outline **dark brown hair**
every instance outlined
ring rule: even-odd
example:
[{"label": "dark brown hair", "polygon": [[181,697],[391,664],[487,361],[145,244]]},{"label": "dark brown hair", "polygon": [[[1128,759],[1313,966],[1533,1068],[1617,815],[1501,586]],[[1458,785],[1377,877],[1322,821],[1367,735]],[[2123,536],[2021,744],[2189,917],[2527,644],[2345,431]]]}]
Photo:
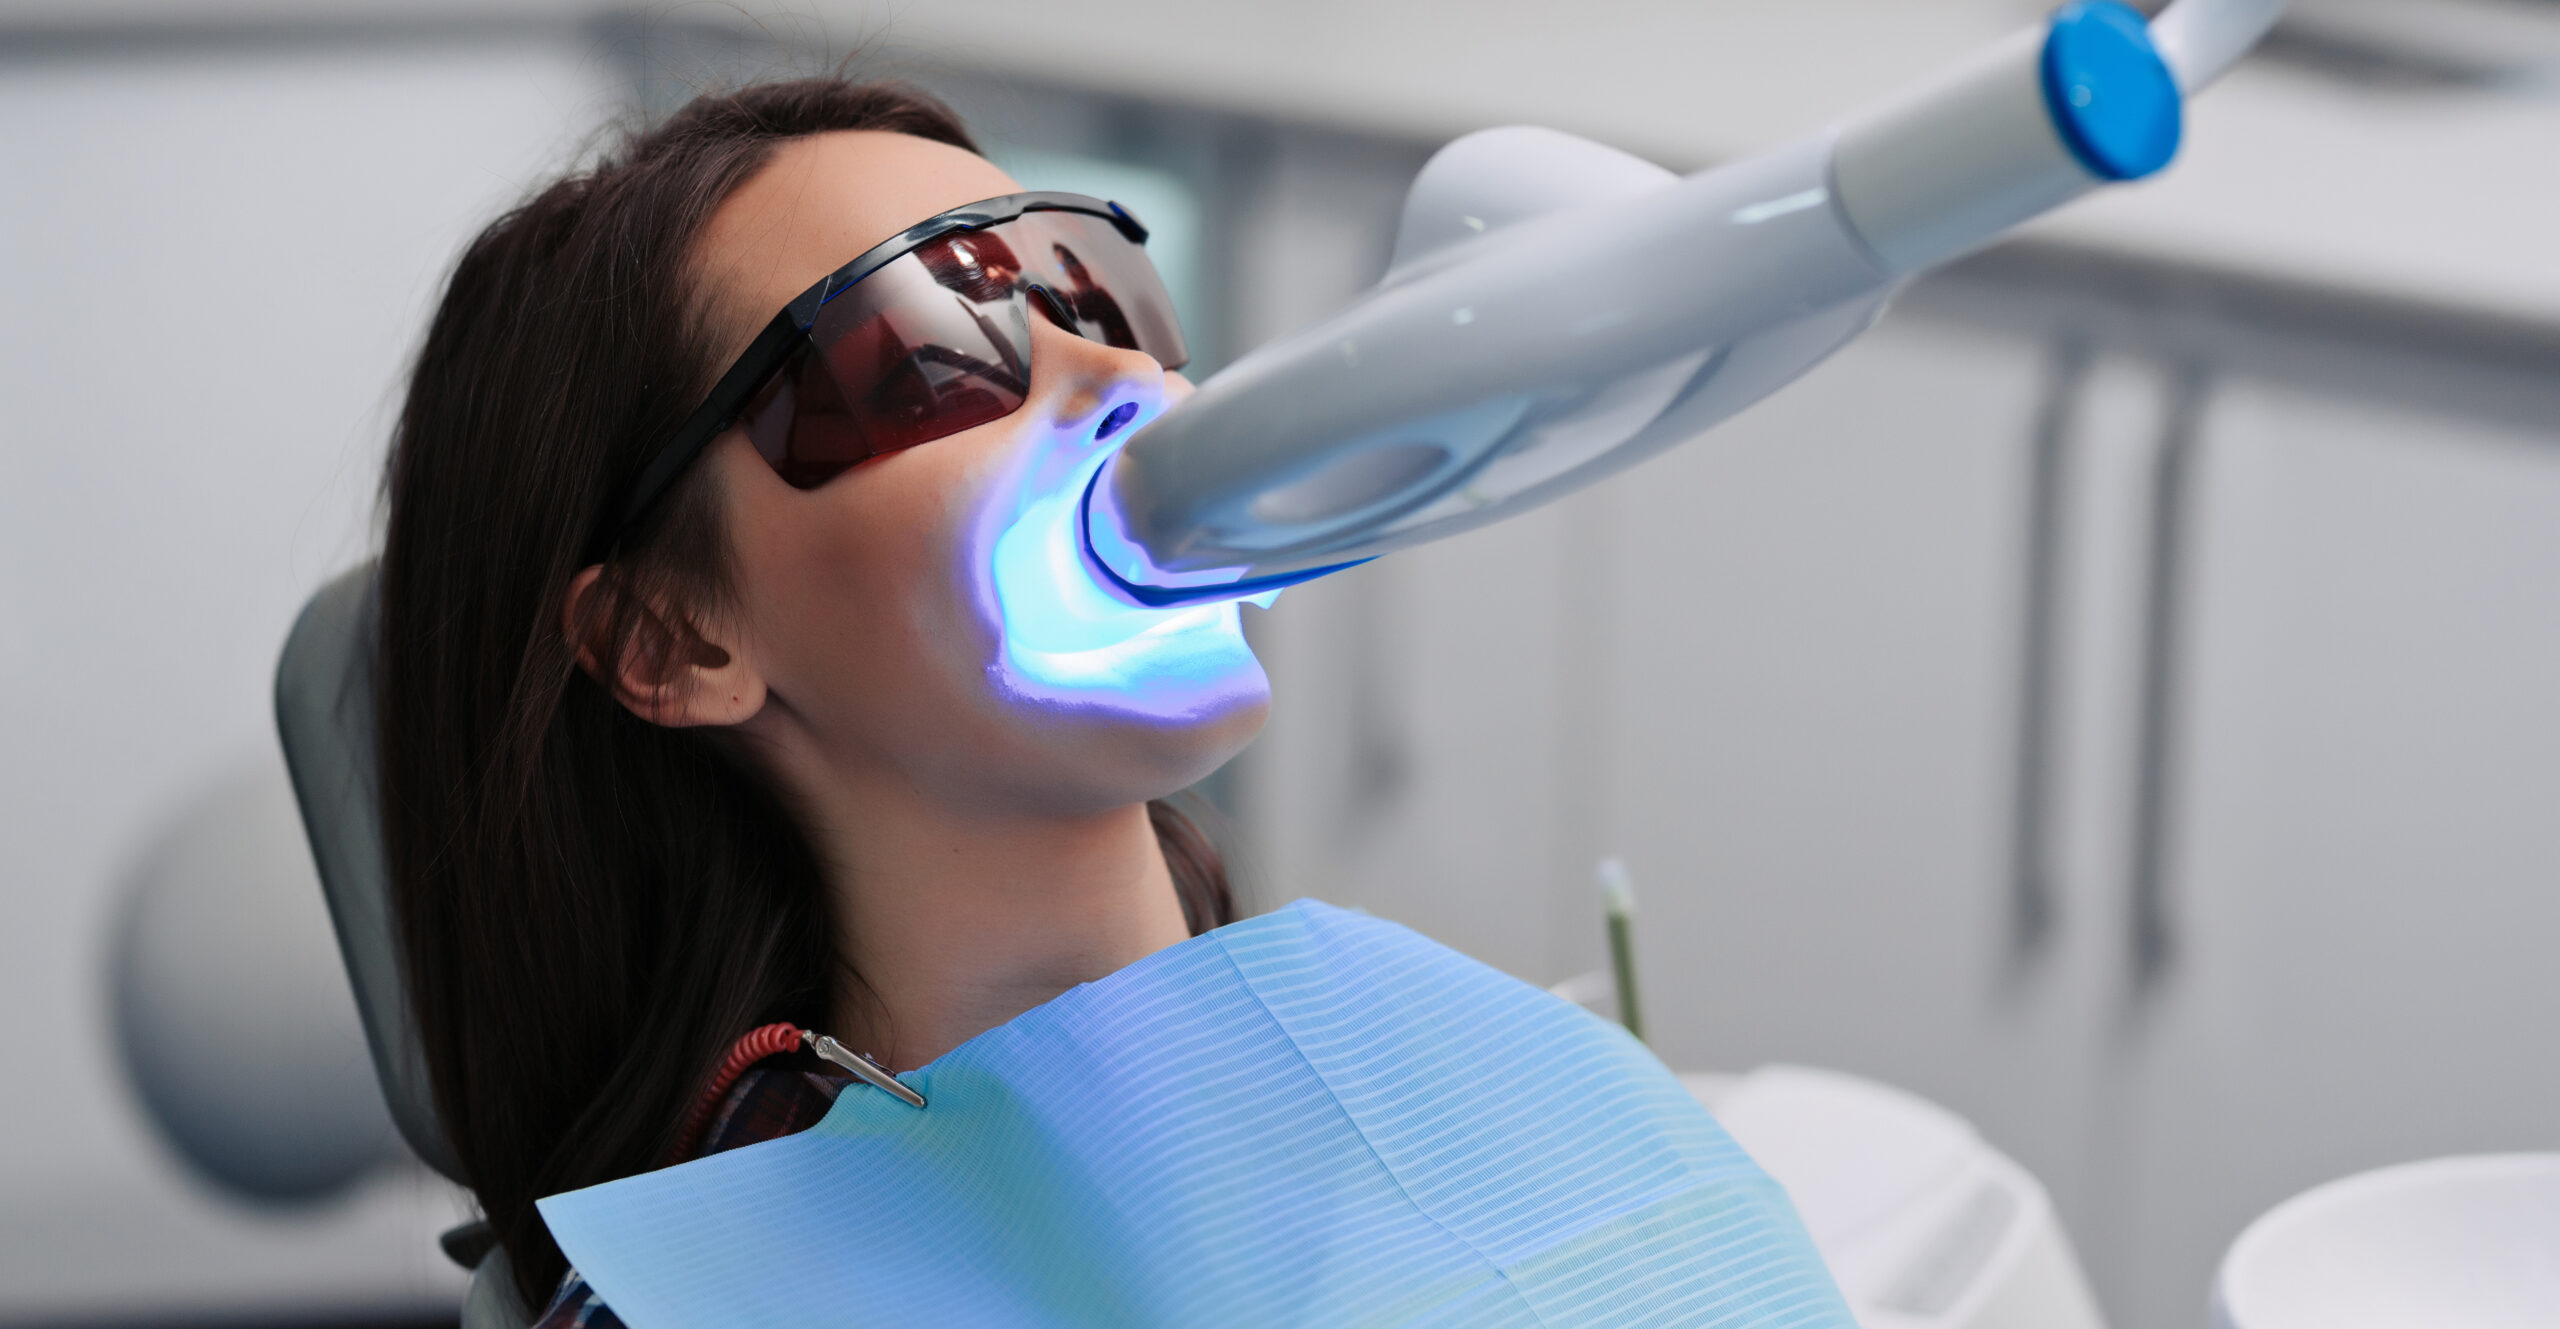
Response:
[{"label": "dark brown hair", "polygon": [[[493,222],[462,253],[419,355],[387,464],[378,707],[385,845],[411,1000],[442,1126],[531,1306],[546,1302],[564,1263],[533,1207],[536,1198],[638,1172],[665,1161],[689,1108],[731,1040],[762,1021],[822,1019],[836,966],[827,895],[810,846],[774,791],[702,731],[663,729],[635,718],[581,670],[561,624],[566,590],[606,506],[700,400],[718,369],[686,258],[707,217],[787,139],[836,130],[891,130],[976,150],[948,109],[909,89],[822,77],[705,96]],[[707,470],[699,467],[624,536],[608,566],[607,618],[586,638],[607,661],[667,630],[637,606],[671,606],[698,619],[725,602],[727,537]],[[1180,812],[1160,803],[1149,809],[1194,932],[1228,921],[1234,910],[1216,850]]]}]

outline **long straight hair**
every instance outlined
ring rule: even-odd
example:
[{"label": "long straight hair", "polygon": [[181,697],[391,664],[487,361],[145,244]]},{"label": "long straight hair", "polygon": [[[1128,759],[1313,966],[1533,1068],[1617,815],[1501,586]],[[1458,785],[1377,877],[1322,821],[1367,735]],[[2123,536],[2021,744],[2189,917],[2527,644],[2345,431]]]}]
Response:
[{"label": "long straight hair", "polygon": [[[821,1020],[837,965],[827,895],[810,843],[771,786],[700,731],[662,729],[634,717],[580,670],[561,618],[567,588],[606,506],[706,393],[718,368],[686,258],[711,212],[790,138],[841,130],[895,131],[977,150],[961,123],[940,103],[901,87],[824,78],[765,84],[700,99],[495,221],[460,256],[420,352],[390,451],[377,682],[385,846],[411,1001],[442,1127],[532,1307],[545,1304],[565,1265],[533,1206],[536,1198],[642,1171],[666,1160],[689,1107],[732,1039],[759,1022]],[[607,566],[612,608],[587,639],[610,661],[659,625],[640,606],[661,606],[698,623],[726,603],[728,546],[715,491],[699,467],[623,538]],[[1160,802],[1149,810],[1194,933],[1230,920],[1235,910],[1216,849],[1183,814]]]}]

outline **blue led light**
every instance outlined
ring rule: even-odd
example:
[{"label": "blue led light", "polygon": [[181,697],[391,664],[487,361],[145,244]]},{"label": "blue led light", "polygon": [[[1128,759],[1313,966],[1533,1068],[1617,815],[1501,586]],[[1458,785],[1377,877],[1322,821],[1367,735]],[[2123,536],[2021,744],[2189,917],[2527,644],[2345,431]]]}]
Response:
[{"label": "blue led light", "polygon": [[2182,134],[2182,98],[2174,76],[2151,41],[2148,25],[2138,12],[2115,0],[2079,0],[2055,14],[2042,55],[2044,95],[2054,126],[2075,158],[2097,178],[2120,181],[2138,179],[2162,170],[2174,157]]},{"label": "blue led light", "polygon": [[1369,557],[1257,577],[1244,577],[1239,567],[1178,574],[1160,567],[1128,532],[1126,518],[1117,508],[1114,494],[1098,469],[1089,473],[1083,491],[1080,522],[1091,564],[1126,599],[1157,608],[1240,600],[1268,607],[1281,590],[1371,561]]},{"label": "blue led light", "polygon": [[1084,557],[1080,500],[1112,449],[1096,449],[1061,476],[1026,478],[1016,518],[997,536],[992,553],[992,584],[1003,632],[1004,670],[1017,689],[1048,699],[1073,702],[1111,702],[1171,720],[1204,714],[1261,685],[1259,668],[1242,634],[1238,601],[1157,609],[1133,605],[1105,590]]}]

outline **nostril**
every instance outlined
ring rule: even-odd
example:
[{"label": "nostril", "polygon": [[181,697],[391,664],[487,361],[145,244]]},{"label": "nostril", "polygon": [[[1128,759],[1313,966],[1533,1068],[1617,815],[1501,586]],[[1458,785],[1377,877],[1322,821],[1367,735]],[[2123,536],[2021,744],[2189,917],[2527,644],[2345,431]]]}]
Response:
[{"label": "nostril", "polygon": [[1114,409],[1099,422],[1093,436],[1096,442],[1106,440],[1126,427],[1135,417],[1138,412],[1138,405],[1134,402],[1126,402]]}]

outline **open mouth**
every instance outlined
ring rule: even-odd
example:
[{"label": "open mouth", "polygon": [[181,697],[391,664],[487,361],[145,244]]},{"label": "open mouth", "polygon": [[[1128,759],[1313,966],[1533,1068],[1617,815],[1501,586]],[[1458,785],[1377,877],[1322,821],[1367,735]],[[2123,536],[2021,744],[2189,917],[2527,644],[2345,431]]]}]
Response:
[{"label": "open mouth", "polygon": [[1184,678],[1231,667],[1243,645],[1237,602],[1152,609],[1133,605],[1105,590],[1084,557],[1080,495],[1114,449],[1104,448],[1081,460],[1063,480],[1033,497],[995,542],[991,571],[1010,666],[1029,681],[1078,690],[1178,685]]}]

